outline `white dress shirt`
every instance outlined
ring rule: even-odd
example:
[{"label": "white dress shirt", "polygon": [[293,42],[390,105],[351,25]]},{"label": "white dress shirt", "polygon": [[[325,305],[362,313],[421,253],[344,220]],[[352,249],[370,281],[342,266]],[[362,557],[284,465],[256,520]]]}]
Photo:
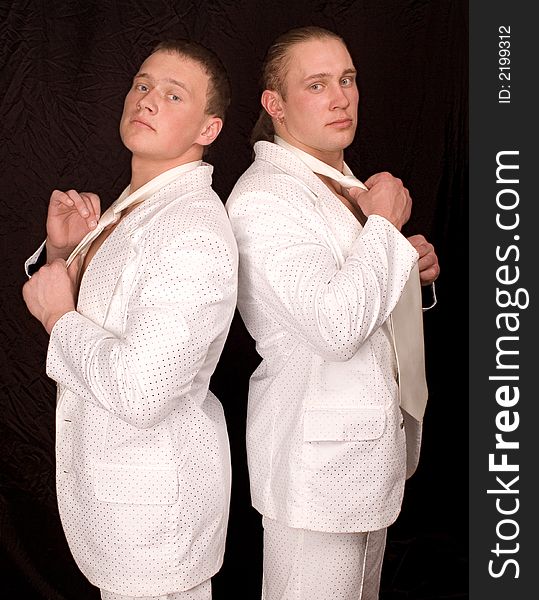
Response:
[{"label": "white dress shirt", "polygon": [[212,576],[222,566],[230,493],[230,463],[228,441],[222,407],[208,387],[233,317],[237,287],[237,248],[223,204],[211,188],[211,165],[203,164],[159,188],[121,220],[94,255],[82,278],[76,312],[68,312],[55,325],[51,334],[47,359],[47,374],[58,383],[57,428],[57,488],[60,513],[69,546],[80,569],[95,586],[126,596],[154,596],[189,589]]},{"label": "white dress shirt", "polygon": [[[354,532],[382,529],[393,522],[401,509],[407,458],[403,416],[398,405],[395,355],[386,323],[419,256],[403,235],[382,216],[370,216],[364,229],[350,211],[308,167],[286,149],[268,142],[255,144],[256,160],[237,182],[226,204],[240,252],[238,307],[248,329],[255,340],[262,362],[250,380],[247,432],[247,446],[253,506],[264,515],[293,527],[332,532]],[[417,453],[420,436],[414,431],[412,454]]]}]

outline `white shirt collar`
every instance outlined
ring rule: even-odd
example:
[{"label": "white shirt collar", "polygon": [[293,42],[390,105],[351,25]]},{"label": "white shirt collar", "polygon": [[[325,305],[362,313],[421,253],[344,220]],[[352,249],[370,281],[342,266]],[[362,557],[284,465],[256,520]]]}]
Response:
[{"label": "white shirt collar", "polygon": [[[353,184],[366,189],[366,186],[355,177],[347,164],[343,160],[343,173],[312,155],[290,144],[280,137],[276,135],[274,137],[274,142],[278,145],[288,150],[296,156],[314,172],[325,175],[341,183],[344,183],[343,177],[353,178],[358,182]],[[347,183],[346,187],[350,187],[350,183]]]}]

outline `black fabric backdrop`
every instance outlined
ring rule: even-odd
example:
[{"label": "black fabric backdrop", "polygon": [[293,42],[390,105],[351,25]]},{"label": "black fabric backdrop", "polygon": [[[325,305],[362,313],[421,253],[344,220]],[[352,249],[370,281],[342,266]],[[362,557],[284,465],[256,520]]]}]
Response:
[{"label": "black fabric backdrop", "polygon": [[[259,110],[258,79],[264,52],[276,35],[293,26],[317,24],[339,32],[347,40],[359,71],[360,123],[355,143],[347,150],[347,160],[362,179],[384,169],[405,180],[415,204],[406,233],[422,232],[435,243],[443,272],[437,284],[439,304],[425,316],[427,363],[430,392],[420,469],[408,483],[401,517],[390,529],[382,580],[382,599],[467,598],[467,251],[467,78],[468,4],[463,0],[274,0],[270,2],[242,0],[48,0],[1,0],[0,5],[1,205],[2,285],[0,405],[0,597],[61,600],[98,599],[98,593],[77,570],[66,544],[57,512],[54,483],[54,384],[43,374],[48,335],[26,311],[20,292],[24,279],[22,264],[43,238],[46,209],[52,188],[97,191],[106,208],[129,181],[129,155],[121,144],[117,130],[124,96],[135,71],[157,38],[191,37],[213,48],[226,64],[233,86],[233,101],[225,127],[212,152],[215,188],[224,200],[251,159],[248,137]],[[225,565],[213,581],[214,598],[259,598],[261,567],[261,529],[259,516],[250,505],[244,445],[247,379],[260,360],[237,315],[211,387],[224,404],[230,435],[234,474],[230,524]]]}]

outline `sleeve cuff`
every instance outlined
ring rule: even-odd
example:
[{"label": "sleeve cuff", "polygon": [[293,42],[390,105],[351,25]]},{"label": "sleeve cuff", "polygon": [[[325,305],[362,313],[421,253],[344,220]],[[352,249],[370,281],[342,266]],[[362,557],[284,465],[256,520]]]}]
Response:
[{"label": "sleeve cuff", "polygon": [[36,272],[44,265],[46,264],[46,252],[45,245],[46,241],[43,241],[39,248],[25,261],[25,271],[27,276],[30,277]]}]

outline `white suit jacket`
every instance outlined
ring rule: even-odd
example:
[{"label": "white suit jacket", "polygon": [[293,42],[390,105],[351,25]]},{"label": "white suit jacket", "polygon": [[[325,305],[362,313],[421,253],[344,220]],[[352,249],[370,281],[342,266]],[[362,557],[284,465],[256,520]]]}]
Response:
[{"label": "white suit jacket", "polygon": [[[371,216],[363,228],[343,203],[296,157],[286,149],[265,141],[255,144],[256,160],[235,185],[226,205],[240,252],[238,308],[263,360],[250,379],[247,432],[247,444],[252,501],[255,508],[264,515],[293,527],[332,532],[354,532],[381,529],[394,521],[400,510],[406,473],[406,445],[403,416],[398,405],[395,354],[386,322],[419,255],[401,233],[383,217]],[[415,422],[410,455],[411,463],[418,458],[421,426]]]},{"label": "white suit jacket", "polygon": [[47,374],[58,383],[57,428],[57,491],[61,518],[69,546],[80,569],[95,586],[120,594],[132,596],[151,596],[188,589],[212,576],[222,564],[228,515],[230,487],[230,457],[223,408],[207,388],[227,335],[235,307],[237,287],[237,248],[223,204],[210,187],[212,167],[204,163],[153,194],[120,222],[92,259],[81,281],[77,312],[66,313],[52,329],[47,359]]}]

